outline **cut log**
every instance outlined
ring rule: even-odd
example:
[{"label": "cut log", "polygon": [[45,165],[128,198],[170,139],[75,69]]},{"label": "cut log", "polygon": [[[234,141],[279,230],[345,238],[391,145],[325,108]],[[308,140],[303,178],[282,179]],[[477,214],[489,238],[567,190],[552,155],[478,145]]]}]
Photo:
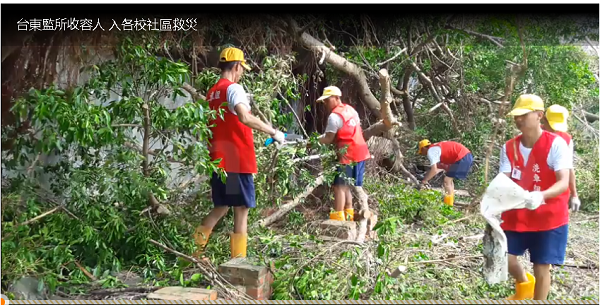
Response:
[{"label": "cut log", "polygon": [[390,90],[391,87],[390,82],[390,77],[386,69],[381,69],[379,72],[379,80],[381,91],[380,105],[382,118],[384,123],[388,130],[392,128],[395,125],[397,125],[397,121],[393,114],[391,110],[390,105],[393,101],[392,96]]},{"label": "cut log", "polygon": [[277,211],[271,215],[257,222],[254,226],[267,226],[277,221],[289,212],[300,204],[301,200],[305,198],[313,192],[315,188],[324,183],[324,178],[323,173],[316,178],[314,185],[308,185],[303,193],[302,193],[292,201],[284,204]]},{"label": "cut log", "polygon": [[368,230],[368,224],[371,214],[369,210],[368,203],[368,196],[361,186],[354,186],[353,189],[356,194],[358,199],[359,209],[359,213],[362,216],[359,222],[359,226],[357,235],[356,242],[363,243]]}]

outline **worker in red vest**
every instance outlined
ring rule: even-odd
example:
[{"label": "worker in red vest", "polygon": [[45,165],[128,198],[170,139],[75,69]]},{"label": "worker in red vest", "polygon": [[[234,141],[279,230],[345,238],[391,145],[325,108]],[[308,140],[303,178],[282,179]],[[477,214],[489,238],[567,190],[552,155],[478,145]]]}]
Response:
[{"label": "worker in red vest", "polygon": [[[543,119],[542,120],[542,128],[547,131],[554,133],[562,137],[567,143],[572,154],[574,155],[574,146],[571,135],[567,133],[568,128],[567,121],[569,114],[568,110],[564,107],[559,105],[552,105],[547,108]],[[570,170],[569,188],[571,196],[569,206],[574,211],[578,211],[580,207],[581,203],[578,197],[576,183],[575,171],[574,168]]]},{"label": "worker in red vest", "polygon": [[[354,211],[352,201],[352,194],[349,185],[350,179],[354,179],[354,185],[362,188],[365,169],[365,161],[371,157],[366,143],[363,137],[363,132],[358,114],[352,106],[342,103],[341,98],[342,95],[340,89],[334,86],[329,86],[324,89],[323,94],[316,102],[323,102],[326,108],[331,112],[328,118],[325,134],[319,138],[319,142],[323,144],[330,144],[335,143],[338,150],[338,159],[341,164],[338,169],[333,185],[334,193],[334,208],[335,212],[330,213],[330,219],[342,221],[347,220],[354,221]],[[345,154],[339,151],[345,148]]]},{"label": "worker in red vest", "polygon": [[245,69],[250,70],[245,60],[243,52],[236,48],[226,48],[221,52],[219,66],[221,70],[221,76],[217,83],[207,92],[207,99],[211,110],[224,110],[224,119],[218,117],[210,123],[213,136],[209,141],[210,157],[212,161],[220,160],[218,167],[223,169],[226,173],[226,182],[222,181],[219,175],[215,172],[211,177],[212,199],[215,207],[203,220],[201,225],[195,230],[194,237],[199,249],[194,255],[199,256],[204,250],[205,246],[214,227],[218,222],[228,211],[229,207],[233,207],[234,215],[234,230],[230,235],[231,241],[231,257],[246,257],[247,235],[247,221],[249,209],[256,207],[253,174],[257,174],[257,165],[254,145],[253,130],[258,130],[270,135],[279,143],[284,143],[284,134],[270,126],[251,114],[251,107],[245,90],[238,83]]},{"label": "worker in red vest", "polygon": [[[508,298],[511,300],[523,300],[528,299],[543,300],[547,298],[551,282],[550,265],[563,263],[567,244],[569,215],[568,209],[569,193],[569,174],[573,166],[573,157],[565,140],[558,135],[545,131],[541,127],[541,121],[544,115],[544,104],[540,96],[525,94],[519,97],[509,115],[514,117],[515,123],[521,134],[506,142],[501,150],[499,170],[510,178],[525,190],[530,192],[531,198],[526,201],[526,208],[507,211],[503,213],[501,226],[507,236],[509,273],[516,279],[516,293]],[[517,259],[528,249],[533,267],[534,276],[526,272]]]},{"label": "worker in red vest", "polygon": [[445,194],[444,199],[444,203],[453,207],[454,199],[454,178],[459,179],[466,179],[469,172],[472,166],[473,160],[473,156],[469,149],[457,142],[451,141],[444,141],[433,144],[428,140],[424,139],[418,143],[418,154],[427,156],[430,162],[431,166],[424,178],[421,182],[421,186],[427,186],[429,180],[442,170],[446,171],[443,183]]}]

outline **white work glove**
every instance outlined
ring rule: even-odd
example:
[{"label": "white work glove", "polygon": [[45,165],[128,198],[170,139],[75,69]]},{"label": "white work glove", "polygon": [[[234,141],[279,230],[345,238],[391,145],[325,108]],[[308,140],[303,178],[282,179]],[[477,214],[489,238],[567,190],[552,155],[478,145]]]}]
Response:
[{"label": "white work glove", "polygon": [[542,192],[538,191],[534,191],[529,193],[529,197],[525,202],[525,208],[529,209],[530,210],[534,210],[536,209],[544,203],[544,200]]},{"label": "white work glove", "polygon": [[285,140],[285,134],[280,131],[276,131],[275,135],[271,137],[279,144],[283,144]]},{"label": "white work glove", "polygon": [[578,197],[572,197],[570,203],[570,207],[572,211],[577,212],[579,210],[581,203]]}]

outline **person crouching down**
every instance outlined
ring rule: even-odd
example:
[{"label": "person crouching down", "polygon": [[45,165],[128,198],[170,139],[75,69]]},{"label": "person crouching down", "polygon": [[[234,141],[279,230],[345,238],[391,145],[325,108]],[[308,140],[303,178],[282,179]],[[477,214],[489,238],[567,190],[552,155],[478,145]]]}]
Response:
[{"label": "person crouching down", "polygon": [[453,207],[454,199],[454,183],[453,179],[466,179],[471,167],[473,163],[473,155],[465,146],[457,142],[451,141],[444,141],[433,144],[428,140],[424,139],[418,143],[418,154],[427,156],[430,162],[431,166],[421,183],[422,186],[427,185],[429,180],[433,178],[439,171],[446,170],[443,183],[445,194],[444,199],[444,203]]}]

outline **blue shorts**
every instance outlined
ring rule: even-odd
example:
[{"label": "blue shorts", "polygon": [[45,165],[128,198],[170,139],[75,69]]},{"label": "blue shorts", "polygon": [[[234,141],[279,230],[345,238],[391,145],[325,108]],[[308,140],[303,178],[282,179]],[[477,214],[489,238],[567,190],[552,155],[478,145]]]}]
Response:
[{"label": "blue shorts", "polygon": [[[333,185],[349,185],[353,182],[348,179],[354,179],[354,186],[363,186],[363,180],[365,169],[365,161],[357,162],[355,166],[347,165],[339,165],[337,169],[338,173],[336,175],[334,179]],[[340,175],[342,172],[342,168],[344,169],[345,175]]]},{"label": "blue shorts", "polygon": [[252,174],[242,173],[227,173],[226,182],[224,184],[217,173],[213,173],[211,178],[212,198],[215,207],[221,207],[225,206],[232,207],[244,206],[248,208],[252,208],[256,207],[255,194],[255,188]]},{"label": "blue shorts", "polygon": [[529,249],[530,257],[530,261],[535,264],[544,264],[563,265],[565,257],[568,235],[568,224],[548,231],[530,232],[525,232],[505,231],[508,247],[508,253],[512,255],[519,256],[523,255]]},{"label": "blue shorts", "polygon": [[459,179],[466,179],[469,172],[473,163],[473,157],[472,153],[469,153],[461,159],[455,163],[450,165],[448,170],[445,175],[448,177]]}]

